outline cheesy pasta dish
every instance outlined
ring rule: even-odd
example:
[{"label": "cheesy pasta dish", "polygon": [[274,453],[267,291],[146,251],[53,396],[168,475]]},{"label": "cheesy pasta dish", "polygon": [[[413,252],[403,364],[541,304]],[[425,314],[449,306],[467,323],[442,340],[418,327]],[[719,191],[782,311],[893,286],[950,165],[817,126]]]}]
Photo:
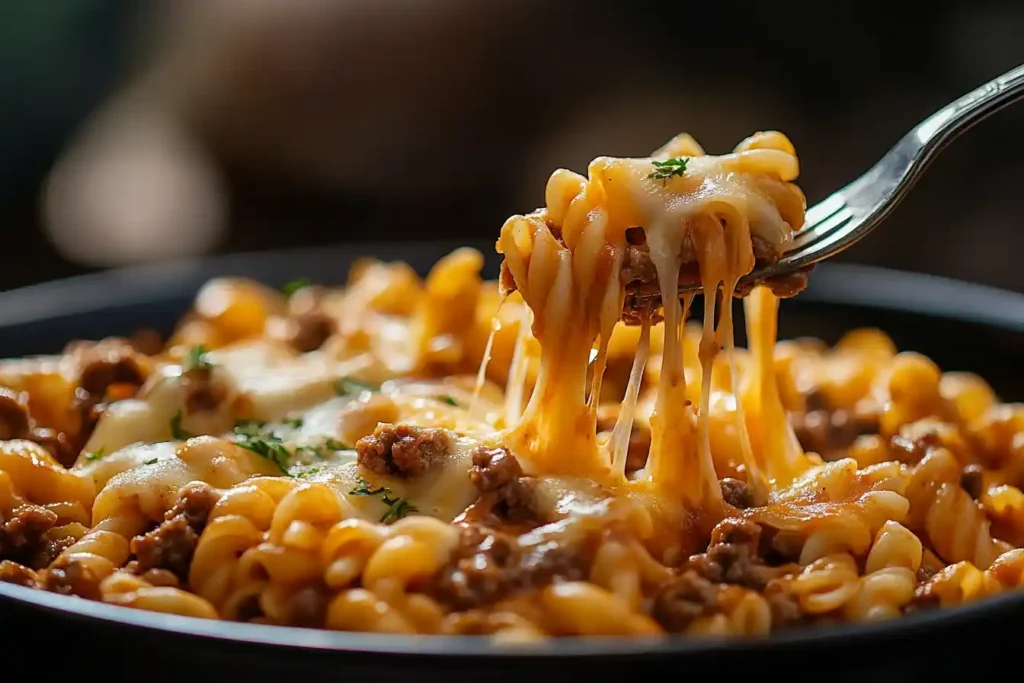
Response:
[{"label": "cheesy pasta dish", "polygon": [[[482,254],[463,248],[439,261],[424,280],[402,262],[358,261],[343,288],[295,281],[283,293],[242,278],[208,282],[167,344],[147,336],[74,342],[60,355],[0,361],[0,581],[119,606],[212,619],[398,634],[485,635],[512,641],[575,635],[760,635],[797,626],[880,619],[971,601],[1020,587],[1024,576],[1024,407],[1001,403],[982,378],[945,371],[873,329],[852,330],[833,348],[811,339],[776,342],[778,302],[805,286],[806,272],[743,285],[741,277],[778,259],[805,218],[796,154],[785,135],[758,132],[724,156],[707,156],[690,136],[680,135],[648,158],[595,158],[585,176],[561,169],[550,176],[542,209],[507,220],[496,245],[504,260],[498,282],[482,280]],[[732,299],[742,298],[749,348],[733,347]],[[704,295],[678,294],[679,284],[695,282]]]}]

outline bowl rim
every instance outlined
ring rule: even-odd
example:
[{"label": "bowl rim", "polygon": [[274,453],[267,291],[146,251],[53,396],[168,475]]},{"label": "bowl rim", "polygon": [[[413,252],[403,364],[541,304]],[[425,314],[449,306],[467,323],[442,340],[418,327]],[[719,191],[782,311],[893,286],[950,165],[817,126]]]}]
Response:
[{"label": "bowl rim", "polygon": [[[292,651],[484,658],[508,657],[549,659],[553,657],[599,659],[661,655],[678,656],[754,654],[782,648],[808,648],[875,640],[903,639],[923,632],[987,620],[997,614],[1024,611],[1024,593],[1009,593],[970,604],[927,611],[879,624],[846,624],[824,628],[809,627],[750,639],[724,639],[666,636],[654,638],[559,638],[531,644],[500,644],[488,638],[464,636],[409,636],[237,623],[137,610],[0,583],[0,605],[11,603],[63,617],[223,643],[266,646]],[[271,274],[267,284],[279,284],[301,274],[287,264],[318,262],[347,262],[366,255],[389,260],[404,260],[414,253],[442,254],[464,245],[479,249],[485,254],[492,242],[473,243],[427,240],[418,242],[373,243],[241,253],[108,270],[35,285],[0,293],[0,330],[86,314],[117,306],[164,299],[188,289],[197,289],[206,279],[220,275]],[[819,266],[803,296],[808,301],[903,312],[1024,333],[1024,294],[937,276],[845,263],[829,263]]]}]

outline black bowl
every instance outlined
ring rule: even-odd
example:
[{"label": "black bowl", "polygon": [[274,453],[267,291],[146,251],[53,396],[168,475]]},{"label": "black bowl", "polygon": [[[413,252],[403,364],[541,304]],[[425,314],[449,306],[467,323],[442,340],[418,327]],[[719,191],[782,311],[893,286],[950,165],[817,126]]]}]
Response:
[{"label": "black bowl", "polygon": [[[496,647],[482,639],[378,636],[207,621],[136,611],[0,584],[0,651],[26,656],[29,647],[51,651],[47,659],[29,658],[32,667],[55,678],[66,673],[176,681],[231,676],[249,679],[494,681],[563,678],[591,674],[645,678],[661,672],[676,677],[708,672],[726,676],[821,674],[832,680],[900,681],[1014,670],[1014,633],[1024,610],[1024,592],[959,608],[929,612],[879,625],[860,625],[797,631],[765,639],[728,641],[669,638],[657,640],[564,639],[530,647]],[[323,283],[342,283],[354,258],[369,255],[408,262],[422,272],[456,245],[433,242],[358,246],[243,255],[107,272],[0,294],[0,357],[56,352],[69,340],[129,334],[143,326],[169,331],[205,280],[220,275],[247,275],[276,286],[301,275]],[[985,376],[1005,400],[1024,396],[1024,370],[1016,350],[1024,347],[1024,295],[919,275],[849,265],[825,264],[813,276],[808,291],[781,306],[780,337],[815,335],[831,342],[852,327],[871,325],[887,330],[900,348],[925,352],[945,369],[970,370]],[[497,270],[490,243],[483,246],[490,274]]]}]

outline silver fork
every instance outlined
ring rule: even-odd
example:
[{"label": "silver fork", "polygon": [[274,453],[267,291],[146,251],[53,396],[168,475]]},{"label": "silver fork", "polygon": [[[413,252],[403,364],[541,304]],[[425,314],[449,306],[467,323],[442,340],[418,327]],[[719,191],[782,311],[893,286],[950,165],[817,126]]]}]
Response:
[{"label": "silver fork", "polygon": [[807,211],[805,225],[793,238],[791,245],[775,265],[756,270],[744,278],[744,282],[755,281],[804,269],[846,249],[874,230],[906,195],[925,170],[948,144],[972,126],[1004,107],[1024,98],[1024,65],[1021,65],[963,96],[926,119],[911,130],[867,172]]}]

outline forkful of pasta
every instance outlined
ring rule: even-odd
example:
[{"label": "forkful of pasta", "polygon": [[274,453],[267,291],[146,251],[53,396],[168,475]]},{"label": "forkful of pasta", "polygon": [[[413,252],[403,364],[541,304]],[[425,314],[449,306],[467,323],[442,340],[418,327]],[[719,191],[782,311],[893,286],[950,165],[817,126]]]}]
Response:
[{"label": "forkful of pasta", "polygon": [[[776,241],[767,240],[756,231],[756,211],[751,227],[752,245],[755,261],[753,269],[736,282],[734,295],[746,294],[754,284],[766,284],[779,296],[792,296],[805,286],[807,273],[816,264],[850,247],[874,230],[905,197],[916,182],[944,148],[967,129],[1006,106],[1024,98],[1024,64],[983,85],[946,106],[914,127],[867,172],[807,211],[803,225],[791,224],[792,234],[775,233]],[[681,154],[673,158],[655,156],[652,162],[655,177],[663,177],[668,185],[687,174],[702,158]],[[685,278],[681,275],[678,289],[681,295],[701,289],[703,285],[699,277]],[[782,176],[784,182],[794,179],[797,171],[784,165],[779,170],[793,170],[792,177]],[[711,182],[705,178],[701,184],[705,191]]]}]

